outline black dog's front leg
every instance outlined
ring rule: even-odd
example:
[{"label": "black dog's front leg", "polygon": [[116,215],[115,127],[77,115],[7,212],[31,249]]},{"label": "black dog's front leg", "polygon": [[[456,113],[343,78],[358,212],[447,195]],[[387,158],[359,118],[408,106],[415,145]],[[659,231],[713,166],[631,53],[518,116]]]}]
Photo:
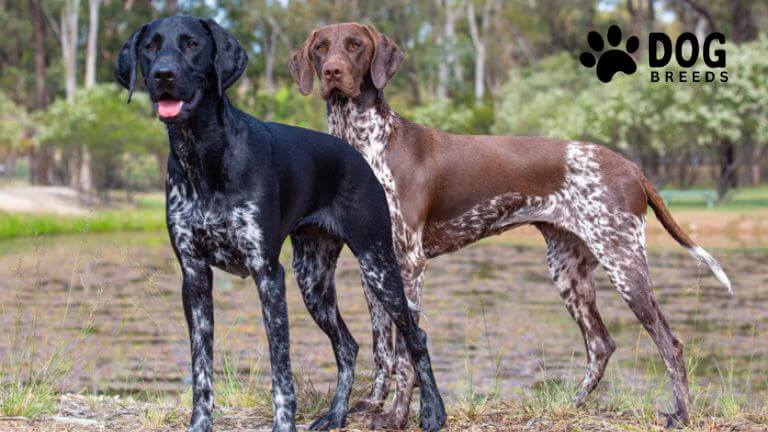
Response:
[{"label": "black dog's front leg", "polygon": [[284,271],[279,262],[252,270],[258,289],[262,307],[262,314],[269,346],[272,378],[272,393],[274,420],[273,432],[295,432],[295,416],[296,404],[292,379],[289,346],[289,330],[285,290]]},{"label": "black dog's front leg", "polygon": [[183,275],[183,282],[182,293],[184,309],[190,335],[193,378],[193,410],[189,428],[189,432],[210,432],[212,427],[213,394],[212,379],[213,353],[213,334],[214,324],[212,294],[212,271],[208,265],[200,261],[191,261],[184,260],[182,267]]}]

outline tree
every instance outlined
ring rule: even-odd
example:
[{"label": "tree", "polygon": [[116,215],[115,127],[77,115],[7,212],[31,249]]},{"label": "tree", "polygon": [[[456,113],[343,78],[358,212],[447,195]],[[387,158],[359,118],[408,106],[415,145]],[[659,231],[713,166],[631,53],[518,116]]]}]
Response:
[{"label": "tree", "polygon": [[[97,45],[99,24],[99,11],[102,0],[88,0],[89,6],[89,29],[86,56],[85,88],[88,89],[95,87],[96,82]],[[90,150],[84,146],[80,150],[80,157],[79,180],[78,185],[81,192],[89,192],[92,188],[91,157]]]},{"label": "tree", "polygon": [[[35,108],[38,110],[44,110],[48,103],[48,89],[46,75],[47,66],[46,61],[46,52],[45,47],[46,29],[44,22],[41,0],[28,0],[34,37],[33,50],[34,48],[35,102]],[[30,172],[30,182],[34,184],[49,184],[51,180],[50,171],[50,167],[52,160],[52,149],[45,145],[37,150],[34,146],[30,146],[29,150]]]},{"label": "tree", "polygon": [[436,98],[445,100],[448,96],[448,86],[450,79],[451,68],[453,71],[455,80],[460,81],[463,75],[460,62],[458,60],[457,50],[456,21],[460,13],[460,2],[453,0],[436,0],[437,8],[442,11],[443,19],[441,31],[437,33],[436,41],[440,51],[436,89]]},{"label": "tree", "polygon": [[485,68],[487,53],[488,38],[490,25],[491,15],[497,10],[499,5],[498,0],[485,0],[482,11],[480,27],[478,27],[474,4],[474,0],[466,0],[467,10],[467,15],[471,39],[475,54],[474,67],[474,90],[475,104],[481,104],[485,95]]},{"label": "tree", "polygon": [[78,28],[79,0],[65,0],[60,11],[60,26],[59,37],[61,45],[62,60],[67,100],[73,100],[77,86],[77,58]]},{"label": "tree", "polygon": [[88,0],[89,6],[89,29],[87,45],[86,60],[85,85],[86,88],[90,88],[94,86],[96,82],[96,67],[98,54],[97,47],[99,24],[99,11],[102,0]]}]

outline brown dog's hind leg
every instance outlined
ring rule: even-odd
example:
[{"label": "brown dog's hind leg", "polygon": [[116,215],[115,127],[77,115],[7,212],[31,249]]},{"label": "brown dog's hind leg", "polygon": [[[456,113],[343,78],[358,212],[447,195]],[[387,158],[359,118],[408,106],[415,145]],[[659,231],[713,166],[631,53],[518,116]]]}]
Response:
[{"label": "brown dog's hind leg", "polygon": [[676,403],[675,413],[663,415],[667,418],[667,427],[684,426],[690,424],[690,396],[682,344],[672,332],[655,299],[649,274],[644,239],[644,220],[640,218],[631,218],[622,222],[622,230],[606,234],[589,246],[606,271],[612,284],[626,302],[653,340],[666,367],[672,384]]},{"label": "brown dog's hind leg", "polygon": [[616,347],[597,309],[594,281],[594,271],[598,262],[580,238],[573,234],[548,224],[537,224],[537,228],[541,231],[545,238],[547,245],[546,259],[551,277],[565,303],[567,309],[580,328],[584,339],[587,357],[587,365],[580,389],[573,398],[574,405],[579,406],[594,389],[604,374],[609,359]]},{"label": "brown dog's hind leg", "polygon": [[395,357],[393,339],[393,325],[391,319],[382,305],[372,292],[363,278],[362,283],[366,300],[371,317],[371,321],[373,344],[373,355],[375,370],[372,386],[369,395],[359,401],[351,408],[350,413],[369,412],[379,412],[382,408],[390,390],[391,378],[394,368]]},{"label": "brown dog's hind leg", "polygon": [[[395,359],[396,387],[394,399],[391,407],[373,418],[370,425],[370,429],[404,429],[408,420],[410,406],[414,387],[417,385],[417,377],[408,355],[404,339],[400,333],[395,332]],[[426,266],[426,258],[422,258],[414,265],[409,265],[409,270],[403,271],[403,266],[401,265],[406,295],[412,304],[420,305],[423,277]],[[411,310],[414,321],[418,324],[420,312]]]}]

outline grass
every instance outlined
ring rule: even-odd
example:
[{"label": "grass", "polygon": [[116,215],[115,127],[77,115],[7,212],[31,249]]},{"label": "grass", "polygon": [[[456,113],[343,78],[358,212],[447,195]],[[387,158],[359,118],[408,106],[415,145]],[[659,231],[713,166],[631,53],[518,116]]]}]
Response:
[{"label": "grass", "polygon": [[55,412],[57,407],[57,394],[55,388],[45,381],[41,382],[36,382],[17,382],[0,385],[0,412],[3,416],[14,417],[35,418]]},{"label": "grass", "polygon": [[5,239],[46,235],[99,233],[129,231],[157,231],[165,228],[165,222],[164,211],[155,207],[140,207],[135,209],[125,210],[99,210],[85,216],[64,216],[44,214],[9,213],[0,213],[0,239]]},{"label": "grass", "polygon": [[[670,392],[664,379],[665,371],[662,367],[641,375],[657,377],[659,382],[656,386],[638,388],[616,376],[611,376],[611,369],[598,390],[589,398],[586,407],[577,409],[571,405],[571,400],[578,388],[578,380],[550,375],[551,371],[543,370],[544,379],[513,400],[500,400],[497,377],[487,389],[473,384],[475,357],[465,356],[466,391],[447,405],[453,422],[481,423],[499,412],[506,419],[550,418],[565,422],[578,418],[622,416],[634,425],[632,430],[654,430],[659,424],[659,401],[669,397]],[[12,331],[7,332],[12,350],[0,358],[0,415],[10,417],[43,418],[57,412],[59,391],[67,388],[66,381],[72,367],[73,353],[66,348],[85,341],[96,326],[94,309],[75,310],[81,330],[73,340],[55,342],[57,348],[47,357],[37,358],[37,346],[45,342],[35,333],[34,318],[22,320],[22,309],[17,317]],[[758,423],[768,423],[768,411],[764,402],[749,400],[739,394],[737,368],[733,362],[719,370],[712,384],[704,388],[696,387],[697,352],[688,345],[686,351],[693,354],[688,363],[694,401],[695,422],[703,422],[710,417],[722,419],[746,419]],[[224,408],[244,408],[251,417],[268,419],[272,417],[268,377],[260,376],[255,363],[246,371],[236,369],[225,355],[215,379],[216,406]],[[187,421],[191,404],[191,391],[186,391],[176,399],[169,399],[167,394],[148,395],[136,412],[141,430],[165,429],[182,425]],[[318,416],[329,407],[334,386],[319,388],[304,374],[295,375],[298,421],[305,422]],[[470,345],[483,346],[496,377],[500,372],[503,356],[490,339],[485,316],[485,302],[491,302],[478,293],[483,320],[480,335],[484,343],[471,343],[468,333],[465,350],[468,354]],[[140,204],[140,211],[162,213],[153,201]],[[352,401],[365,392],[368,384],[358,379]],[[487,278],[491,268],[483,265],[475,276],[479,279]],[[635,360],[634,368],[655,367]],[[38,287],[25,285],[16,288],[35,292]],[[10,313],[1,303],[0,314]],[[36,274],[32,278],[38,282],[44,278]],[[584,366],[579,364],[572,367],[577,370]],[[478,361],[486,361],[482,354]]]},{"label": "grass", "polygon": [[[669,207],[672,209],[686,209],[706,211],[710,212],[715,211],[742,211],[768,208],[768,185],[743,187],[730,191],[722,202],[716,203],[714,207],[710,209],[706,207],[706,202],[702,199],[697,197],[685,198],[677,198],[670,202]],[[664,189],[668,191],[678,191],[674,189]]]}]

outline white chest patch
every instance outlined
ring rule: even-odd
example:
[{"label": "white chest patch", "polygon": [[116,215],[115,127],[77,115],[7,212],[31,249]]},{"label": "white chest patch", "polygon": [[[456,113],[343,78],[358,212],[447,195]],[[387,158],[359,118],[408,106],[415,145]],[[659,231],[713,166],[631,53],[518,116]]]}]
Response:
[{"label": "white chest patch", "polygon": [[185,184],[171,185],[168,196],[168,220],[171,236],[182,259],[182,265],[188,259],[201,259],[228,272],[244,277],[250,274],[249,269],[256,268],[263,264],[263,255],[261,254],[262,232],[256,221],[258,208],[252,201],[236,207],[229,206],[221,200],[213,199],[208,202],[201,200],[193,189],[187,193]]},{"label": "white chest patch", "polygon": [[386,161],[386,147],[393,129],[393,121],[398,115],[389,109],[383,116],[376,108],[360,110],[351,102],[347,102],[332,104],[328,116],[329,133],[346,141],[359,151],[366,160],[384,189],[387,198],[392,226],[393,241],[399,264],[404,279],[419,277],[413,271],[424,258],[422,247],[421,227],[409,227],[405,221],[395,179]]}]

